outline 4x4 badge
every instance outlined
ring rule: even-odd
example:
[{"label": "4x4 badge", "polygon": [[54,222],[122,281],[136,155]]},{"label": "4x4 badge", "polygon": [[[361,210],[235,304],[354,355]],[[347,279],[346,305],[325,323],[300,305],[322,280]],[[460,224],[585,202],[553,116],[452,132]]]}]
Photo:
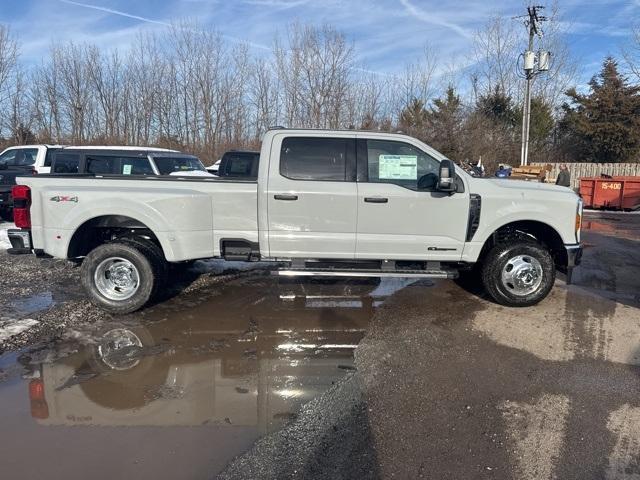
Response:
[{"label": "4x4 badge", "polygon": [[50,201],[57,202],[71,202],[78,203],[78,197],[76,196],[55,196],[50,198]]}]

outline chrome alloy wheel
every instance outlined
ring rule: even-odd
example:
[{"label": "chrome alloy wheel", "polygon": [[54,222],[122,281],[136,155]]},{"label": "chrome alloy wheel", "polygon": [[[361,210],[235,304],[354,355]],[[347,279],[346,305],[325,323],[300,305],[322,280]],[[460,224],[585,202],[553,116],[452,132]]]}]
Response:
[{"label": "chrome alloy wheel", "polygon": [[541,263],[535,258],[529,255],[518,255],[508,260],[502,271],[501,278],[503,286],[511,293],[518,296],[526,296],[536,291],[541,285],[543,278],[543,269]]},{"label": "chrome alloy wheel", "polygon": [[94,276],[95,285],[99,292],[105,297],[110,300],[117,301],[121,301],[129,299],[138,291],[140,284],[139,272],[133,263],[121,257],[112,257],[101,262],[96,269]]}]

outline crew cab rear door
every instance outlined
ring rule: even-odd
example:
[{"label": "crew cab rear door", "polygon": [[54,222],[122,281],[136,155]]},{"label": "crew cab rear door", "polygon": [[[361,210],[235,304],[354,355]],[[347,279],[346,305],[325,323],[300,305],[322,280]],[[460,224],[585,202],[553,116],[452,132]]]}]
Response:
[{"label": "crew cab rear door", "polygon": [[459,261],[463,251],[469,214],[469,192],[460,192],[451,194],[436,191],[438,177],[439,161],[416,145],[402,141],[359,137],[357,150],[358,172],[358,211],[356,259],[369,259]]},{"label": "crew cab rear door", "polygon": [[272,141],[267,192],[269,249],[271,257],[353,259],[355,254],[357,213],[357,188],[355,180],[355,134],[337,133],[330,136],[315,136],[311,132],[298,134],[292,133],[276,135]]}]

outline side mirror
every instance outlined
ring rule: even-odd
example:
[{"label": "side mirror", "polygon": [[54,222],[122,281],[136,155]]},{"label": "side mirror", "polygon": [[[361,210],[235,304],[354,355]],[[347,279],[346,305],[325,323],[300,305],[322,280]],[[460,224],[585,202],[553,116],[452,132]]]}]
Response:
[{"label": "side mirror", "polygon": [[455,166],[453,162],[449,159],[445,159],[440,162],[438,183],[437,186],[437,190],[439,191],[452,193],[456,191],[455,172]]}]

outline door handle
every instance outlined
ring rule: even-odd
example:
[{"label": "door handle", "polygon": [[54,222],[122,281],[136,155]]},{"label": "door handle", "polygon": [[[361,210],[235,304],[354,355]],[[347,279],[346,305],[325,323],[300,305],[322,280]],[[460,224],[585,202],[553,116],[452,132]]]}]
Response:
[{"label": "door handle", "polygon": [[274,194],[274,199],[277,200],[294,201],[298,199],[298,197],[297,195],[289,194],[276,194],[275,196]]},{"label": "door handle", "polygon": [[365,202],[370,203],[388,203],[388,198],[380,197],[365,197],[364,200]]}]

